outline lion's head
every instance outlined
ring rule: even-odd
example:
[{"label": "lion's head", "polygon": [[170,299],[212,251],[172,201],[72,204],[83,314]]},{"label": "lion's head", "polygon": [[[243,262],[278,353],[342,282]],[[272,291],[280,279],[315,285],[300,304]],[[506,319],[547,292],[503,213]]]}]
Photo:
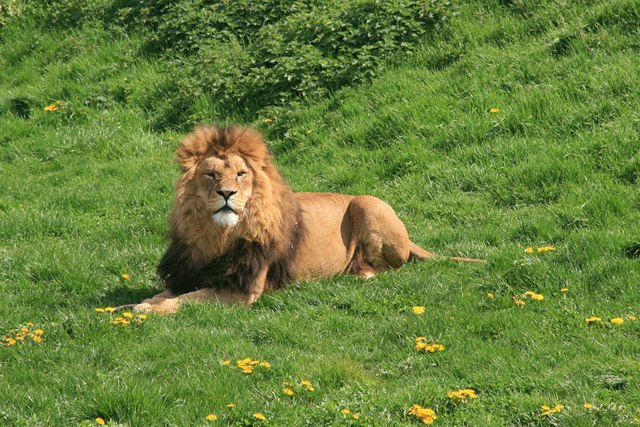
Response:
[{"label": "lion's head", "polygon": [[[239,127],[203,127],[197,129],[184,140],[177,150],[177,157],[182,169],[182,174],[176,183],[176,196],[170,220],[170,235],[172,243],[159,268],[159,274],[168,282],[177,280],[178,275],[190,274],[203,276],[203,270],[215,265],[215,269],[226,262],[226,258],[237,260],[245,256],[247,266],[269,263],[284,257],[299,233],[299,207],[294,195],[276,168],[261,134],[255,130]],[[180,280],[186,287],[193,278],[185,277]],[[234,265],[225,267],[234,271],[241,267]]]}]

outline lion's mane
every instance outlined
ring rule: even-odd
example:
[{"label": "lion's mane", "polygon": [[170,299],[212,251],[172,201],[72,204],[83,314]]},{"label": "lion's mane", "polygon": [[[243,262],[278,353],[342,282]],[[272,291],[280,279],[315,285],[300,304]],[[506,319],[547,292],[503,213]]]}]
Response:
[{"label": "lion's mane", "polygon": [[[300,208],[293,193],[276,168],[260,133],[247,128],[235,127],[203,127],[197,129],[185,139],[177,151],[177,159],[182,167],[182,174],[176,185],[176,196],[170,218],[169,245],[157,268],[157,273],[171,292],[177,295],[203,288],[227,289],[244,291],[267,266],[267,289],[279,288],[288,282],[292,275],[291,265],[300,240],[304,234]],[[217,226],[212,220],[205,204],[196,194],[194,182],[196,166],[208,156],[224,157],[232,154],[241,155],[254,174],[253,193],[237,226],[225,228]]]}]

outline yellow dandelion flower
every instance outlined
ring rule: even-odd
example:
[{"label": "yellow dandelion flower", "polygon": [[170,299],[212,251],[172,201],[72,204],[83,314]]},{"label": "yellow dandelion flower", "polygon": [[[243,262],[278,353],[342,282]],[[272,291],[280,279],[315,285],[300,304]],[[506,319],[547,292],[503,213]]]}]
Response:
[{"label": "yellow dandelion flower", "polygon": [[582,406],[587,409],[592,409],[593,407],[593,405],[589,403],[586,403]]},{"label": "yellow dandelion flower", "polygon": [[265,118],[264,121],[264,123],[272,123],[273,121],[273,119],[269,118]]},{"label": "yellow dandelion flower", "polygon": [[554,408],[550,408],[549,406],[543,405],[542,404],[542,409],[545,411],[540,414],[540,416],[546,416],[558,412],[564,408],[564,405],[557,404]]},{"label": "yellow dandelion flower", "polygon": [[102,418],[99,417],[95,419],[95,422],[100,425],[106,425],[106,421]]},{"label": "yellow dandelion flower", "polygon": [[249,366],[245,366],[241,367],[242,371],[246,374],[250,374],[253,373],[254,369],[252,366],[248,365]]},{"label": "yellow dandelion flower", "polygon": [[534,252],[534,251],[533,247],[528,247],[523,251],[526,253],[530,254]]},{"label": "yellow dandelion flower", "polygon": [[134,317],[133,313],[129,312],[124,312],[122,315],[124,318],[131,319]]},{"label": "yellow dandelion flower", "polygon": [[550,251],[554,251],[558,250],[554,247],[552,246],[545,246],[537,248],[537,252],[540,253]]},{"label": "yellow dandelion flower", "polygon": [[427,339],[423,336],[420,336],[414,339],[416,340],[414,341],[419,342],[423,342]]},{"label": "yellow dandelion flower", "polygon": [[633,315],[629,315],[627,316],[628,320],[632,321],[636,321],[637,319],[637,317]]},{"label": "yellow dandelion flower", "polygon": [[36,335],[31,335],[32,340],[37,343],[39,343],[43,342],[43,340],[40,336]]},{"label": "yellow dandelion flower", "polygon": [[570,290],[567,288],[562,288],[559,290],[563,293],[566,293]]},{"label": "yellow dandelion flower", "polygon": [[22,328],[21,328],[20,332],[25,334],[29,332],[29,329],[25,327],[24,327]]},{"label": "yellow dandelion flower", "polygon": [[600,322],[603,320],[601,318],[596,316],[594,316],[586,318],[586,323],[589,324]]},{"label": "yellow dandelion flower", "polygon": [[260,413],[255,413],[253,416],[257,419],[263,421],[267,419],[267,418],[264,414]]},{"label": "yellow dandelion flower", "polygon": [[33,327],[34,325],[34,323],[32,322],[27,322],[26,325],[30,327]]},{"label": "yellow dandelion flower", "polygon": [[359,420],[360,418],[360,414],[353,414],[352,417],[355,420]]},{"label": "yellow dandelion flower", "polygon": [[543,300],[544,298],[545,297],[541,294],[533,294],[532,296],[531,294],[531,299],[536,300]]},{"label": "yellow dandelion flower", "polygon": [[494,299],[494,295],[492,293],[488,293],[487,296],[488,299]]},{"label": "yellow dandelion flower", "polygon": [[294,392],[292,389],[289,388],[285,388],[282,390],[285,395],[291,396],[295,393]]},{"label": "yellow dandelion flower", "polygon": [[115,311],[115,308],[114,307],[108,306],[109,307],[105,307],[104,310],[106,312],[113,313],[111,312]]},{"label": "yellow dandelion flower", "polygon": [[270,363],[268,362],[261,362],[258,364],[262,367],[267,368],[267,369],[271,367]]},{"label": "yellow dandelion flower", "polygon": [[228,360],[224,360],[222,363],[223,366],[227,366],[231,364],[231,360],[227,359]]},{"label": "yellow dandelion flower", "polygon": [[95,308],[95,311],[99,313],[101,313],[105,312],[104,308]]},{"label": "yellow dandelion flower", "polygon": [[342,414],[347,415],[351,413],[350,409],[346,407],[344,408],[340,411]]},{"label": "yellow dandelion flower", "polygon": [[493,113],[497,113],[501,111],[497,108],[492,108],[488,110],[490,111],[488,112]]},{"label": "yellow dandelion flower", "polygon": [[516,306],[521,307],[525,305],[525,302],[515,297],[513,297],[513,300],[516,305]]},{"label": "yellow dandelion flower", "polygon": [[419,405],[415,404],[409,409],[408,413],[415,416],[420,419],[421,419],[424,424],[432,424],[438,418],[433,410],[429,408],[425,408]]},{"label": "yellow dandelion flower", "polygon": [[315,390],[315,387],[313,386],[306,386],[307,391],[311,392]]},{"label": "yellow dandelion flower", "polygon": [[148,318],[148,315],[146,314],[138,314],[137,317],[139,319],[144,320]]},{"label": "yellow dandelion flower", "polygon": [[412,307],[412,312],[417,315],[421,315],[425,313],[425,307],[421,306],[416,306]]},{"label": "yellow dandelion flower", "polygon": [[129,274],[122,274],[121,277],[125,280],[129,280],[130,277]]},{"label": "yellow dandelion flower", "polygon": [[206,416],[206,420],[209,421],[216,421],[218,419],[217,415],[213,414],[209,414]]},{"label": "yellow dandelion flower", "polygon": [[306,380],[301,380],[300,383],[301,385],[306,386],[312,386],[312,383],[310,381]]},{"label": "yellow dandelion flower", "polygon": [[8,337],[4,339],[6,340],[5,341],[7,346],[12,346],[16,344],[17,343],[16,339]]},{"label": "yellow dandelion flower", "polygon": [[624,319],[620,318],[621,317],[611,318],[610,322],[615,325],[622,325],[624,323]]},{"label": "yellow dandelion flower", "polygon": [[55,103],[44,107],[44,111],[48,111],[47,112],[51,111],[55,111],[59,109],[58,105],[55,104]]},{"label": "yellow dandelion flower", "polygon": [[35,335],[40,335],[44,334],[44,330],[42,329],[36,329],[34,332]]},{"label": "yellow dandelion flower", "polygon": [[226,408],[231,409],[235,408],[236,406],[235,404],[231,403],[230,403],[226,405]]}]

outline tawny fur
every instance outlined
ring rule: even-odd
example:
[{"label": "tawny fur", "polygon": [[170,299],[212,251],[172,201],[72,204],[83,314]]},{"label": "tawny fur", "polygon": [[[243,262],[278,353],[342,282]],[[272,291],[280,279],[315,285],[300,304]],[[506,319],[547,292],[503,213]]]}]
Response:
[{"label": "tawny fur", "polygon": [[[288,282],[347,273],[367,278],[391,268],[398,268],[411,259],[428,259],[436,256],[411,241],[404,225],[389,205],[373,196],[355,196],[326,193],[294,193],[285,182],[275,166],[260,132],[242,127],[220,128],[201,127],[188,136],[177,149],[177,158],[183,172],[176,185],[176,195],[170,219],[170,245],[158,268],[158,273],[167,283],[167,290],[137,305],[135,309],[165,313],[174,312],[182,302],[210,300],[231,303],[253,304],[265,290],[282,287]],[[463,261],[480,261],[466,258],[450,258]],[[228,226],[226,221],[230,217],[234,225]]]}]

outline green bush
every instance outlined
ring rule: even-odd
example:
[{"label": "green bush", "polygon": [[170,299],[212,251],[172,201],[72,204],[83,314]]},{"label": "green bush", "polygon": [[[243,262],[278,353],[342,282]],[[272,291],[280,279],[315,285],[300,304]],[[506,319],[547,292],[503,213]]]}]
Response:
[{"label": "green bush", "polygon": [[199,98],[207,98],[226,110],[241,111],[250,116],[264,107],[286,105],[296,100],[314,98],[343,87],[371,79],[386,63],[412,53],[429,33],[441,27],[453,14],[454,7],[447,1],[401,0],[268,0],[261,2],[250,0],[187,0],[178,2],[141,0],[51,0],[28,3],[43,24],[65,28],[81,26],[89,20],[100,20],[113,32],[146,32],[148,41],[140,54],[159,54],[170,60],[172,69],[167,80],[152,88],[141,107],[153,113],[155,125],[161,127],[199,120],[194,106]]},{"label": "green bush", "polygon": [[297,2],[274,0],[257,4],[249,0],[214,2],[194,0],[167,7],[158,19],[157,43],[169,52],[189,54],[194,78],[198,81],[206,94],[249,110],[289,102],[295,99],[315,97],[344,86],[368,80],[378,72],[385,62],[412,52],[428,33],[440,27],[453,13],[449,2],[416,0],[302,1]]}]

